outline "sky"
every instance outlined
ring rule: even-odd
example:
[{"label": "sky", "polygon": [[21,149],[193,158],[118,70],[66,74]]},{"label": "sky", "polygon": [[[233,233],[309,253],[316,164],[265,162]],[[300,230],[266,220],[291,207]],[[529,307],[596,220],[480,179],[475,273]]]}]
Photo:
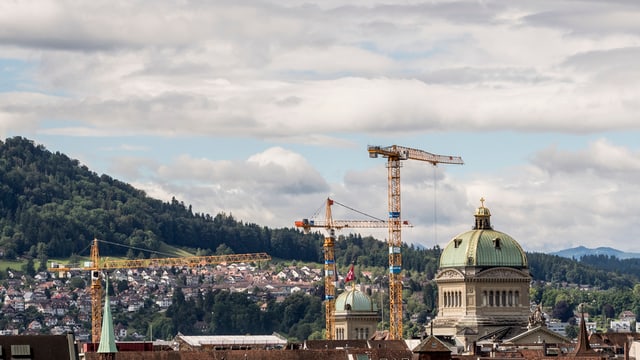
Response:
[{"label": "sky", "polygon": [[[402,241],[427,247],[443,246],[457,234],[470,230],[481,196],[491,212],[493,227],[514,237],[526,251],[550,252],[581,245],[639,252],[640,176],[640,2],[633,0],[535,0],[325,1],[269,0],[259,1],[141,0],[47,1],[14,0],[0,2],[0,140],[19,135],[77,160],[98,174],[107,174],[145,191],[149,196],[167,201],[174,197],[200,213],[233,215],[238,220],[276,228],[291,227],[300,218],[324,219],[324,202],[327,196],[348,207],[333,205],[333,219],[358,220],[364,214],[386,219],[388,209],[386,160],[368,158],[367,145],[411,147],[436,154],[462,156],[465,165],[437,165],[411,160],[401,162],[401,217],[414,225],[402,231]],[[389,238],[386,229],[357,229],[383,240]]]}]

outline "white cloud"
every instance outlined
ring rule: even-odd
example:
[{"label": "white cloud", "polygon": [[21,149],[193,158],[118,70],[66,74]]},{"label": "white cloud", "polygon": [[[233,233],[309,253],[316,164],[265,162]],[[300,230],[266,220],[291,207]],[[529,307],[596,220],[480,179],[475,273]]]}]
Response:
[{"label": "white cloud", "polygon": [[155,194],[166,201],[174,197],[194,206],[195,211],[214,214],[220,212],[232,213],[236,217],[245,221],[266,225],[285,227],[291,227],[295,218],[295,214],[305,210],[301,205],[297,210],[292,204],[303,204],[305,199],[320,199],[328,193],[329,187],[320,174],[300,155],[279,147],[274,147],[252,156],[244,161],[213,161],[206,159],[195,159],[185,155],[179,157],[164,165],[160,165],[153,169],[153,181],[137,183],[150,195]]},{"label": "white cloud", "polygon": [[[318,138],[328,134],[357,132],[411,134],[417,131],[509,128],[519,131],[575,131],[578,123],[582,132],[600,131],[606,128],[637,129],[638,73],[633,63],[640,41],[638,29],[625,21],[625,11],[639,11],[631,3],[605,6],[590,2],[545,2],[515,5],[509,2],[442,2],[377,5],[340,3],[319,5],[268,3],[223,4],[154,2],[154,7],[143,1],[76,4],[76,2],[4,3],[0,21],[0,38],[22,51],[17,55],[35,65],[36,83],[44,93],[62,94],[34,108],[31,104],[14,106],[13,116],[74,121],[74,126],[48,132],[76,136],[135,134],[168,136],[198,134],[213,136],[245,134],[260,138],[293,138],[303,132]],[[602,28],[598,19],[620,24],[614,29]],[[582,21],[573,13],[588,14],[593,21]],[[598,36],[583,29],[591,25]],[[13,102],[14,94],[3,95]]]},{"label": "white cloud", "polygon": [[[537,133],[588,138],[583,134],[602,134],[602,139],[567,150],[547,140],[521,151],[530,154],[530,161],[504,168],[499,154],[475,157],[488,162],[463,173],[408,164],[403,169],[403,215],[416,224],[406,238],[429,246],[468,228],[481,195],[494,212],[496,228],[513,234],[526,248],[539,250],[579,244],[612,245],[638,231],[633,214],[638,211],[633,184],[638,182],[638,151],[612,139],[612,133],[639,132],[640,74],[635,64],[640,48],[640,27],[635,19],[640,8],[634,1],[421,1],[374,3],[367,1],[286,2],[110,1],[42,1],[1,2],[0,9],[0,50],[5,58],[27,65],[0,85],[0,136],[31,134],[64,144],[82,136],[117,143],[99,150],[119,152],[110,165],[115,174],[166,200],[173,196],[208,214],[223,211],[249,221],[272,226],[286,226],[318,206],[327,195],[377,216],[386,214],[386,175],[383,165],[358,166],[345,174],[333,174],[331,165],[346,159],[325,159],[324,165],[310,162],[328,149],[353,149],[364,139],[419,142],[433,134],[496,133],[496,143],[504,136]],[[235,138],[238,143],[206,158],[188,150],[171,149],[172,139],[192,137],[212,139]],[[246,138],[262,147],[242,159],[227,155],[244,148]],[[481,146],[468,148],[462,135],[450,148],[475,154],[486,150]],[[122,148],[123,135],[129,144],[144,137],[144,147]],[[86,164],[97,157],[84,148],[81,157]],[[520,147],[517,140],[509,139],[511,146]]]},{"label": "white cloud", "polygon": [[595,247],[599,246],[628,247],[624,242],[630,235],[640,231],[640,226],[627,215],[640,211],[640,198],[636,196],[635,185],[640,178],[640,153],[633,153],[627,149],[600,140],[591,144],[589,148],[573,151],[560,150],[556,148],[545,149],[536,154],[531,164],[515,169],[509,169],[497,176],[479,177],[465,186],[469,198],[484,196],[491,211],[494,227],[515,237],[527,249],[542,251],[581,245]]}]

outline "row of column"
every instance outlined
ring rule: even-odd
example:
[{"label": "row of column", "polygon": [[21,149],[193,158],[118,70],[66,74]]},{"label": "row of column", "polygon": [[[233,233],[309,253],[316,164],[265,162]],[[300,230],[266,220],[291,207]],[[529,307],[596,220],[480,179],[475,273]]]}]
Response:
[{"label": "row of column", "polygon": [[444,307],[461,307],[462,305],[462,292],[460,291],[447,291],[443,293]]},{"label": "row of column", "polygon": [[[492,290],[488,291],[483,291],[482,296],[482,305],[484,306],[497,307],[518,306],[520,301],[520,295],[518,290]],[[443,294],[443,303],[444,307],[463,307],[462,298],[462,291],[445,291]]]},{"label": "row of column", "polygon": [[355,339],[363,340],[367,340],[369,337],[369,328],[355,328]]},{"label": "row of column", "polygon": [[485,306],[496,307],[519,306],[520,300],[520,295],[518,290],[493,290],[489,291],[483,291],[482,298],[482,305]]},{"label": "row of column", "polygon": [[[352,339],[361,340],[367,340],[369,337],[369,328],[355,328],[354,331],[354,338]],[[345,329],[343,328],[337,328],[336,331],[336,340],[345,340]]]}]

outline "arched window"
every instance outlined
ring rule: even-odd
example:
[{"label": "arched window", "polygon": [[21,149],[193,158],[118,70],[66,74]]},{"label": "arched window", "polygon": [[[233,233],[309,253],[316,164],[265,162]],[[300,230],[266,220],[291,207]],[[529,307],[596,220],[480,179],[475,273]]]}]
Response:
[{"label": "arched window", "polygon": [[507,295],[506,291],[502,291],[502,300],[501,302],[502,306],[507,306]]},{"label": "arched window", "polygon": [[510,290],[508,293],[508,304],[509,306],[513,306],[513,291]]},{"label": "arched window", "polygon": [[516,306],[520,306],[519,291],[516,290],[515,293],[515,297],[514,302]]},{"label": "arched window", "polygon": [[489,293],[489,306],[494,306],[494,293],[495,292],[491,291]]}]

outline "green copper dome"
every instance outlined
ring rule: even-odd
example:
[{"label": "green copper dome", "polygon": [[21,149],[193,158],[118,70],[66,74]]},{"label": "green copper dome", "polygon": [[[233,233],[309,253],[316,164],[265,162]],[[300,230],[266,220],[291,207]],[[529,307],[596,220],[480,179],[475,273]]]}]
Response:
[{"label": "green copper dome", "polygon": [[453,267],[475,266],[480,267],[504,267],[527,268],[528,264],[525,253],[517,241],[507,234],[495,230],[491,227],[490,218],[490,212],[488,208],[484,207],[484,199],[481,199],[482,205],[475,211],[475,225],[473,229],[458,235],[451,240],[446,246],[443,251],[440,258],[440,268]]},{"label": "green copper dome", "polygon": [[377,307],[367,295],[362,292],[358,290],[353,289],[344,292],[338,296],[335,302],[335,308],[336,312],[349,311],[374,312],[377,311]]}]

